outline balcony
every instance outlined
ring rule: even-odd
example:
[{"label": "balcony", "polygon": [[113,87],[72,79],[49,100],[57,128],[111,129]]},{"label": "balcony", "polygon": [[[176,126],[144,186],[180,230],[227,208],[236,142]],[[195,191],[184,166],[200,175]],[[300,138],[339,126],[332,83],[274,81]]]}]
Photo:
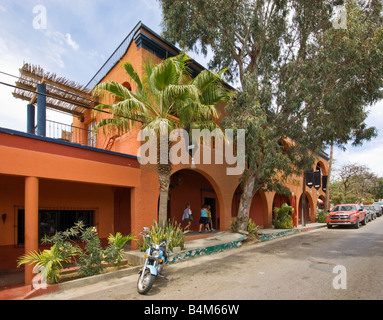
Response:
[{"label": "balcony", "polygon": [[73,143],[79,144],[85,146],[96,147],[96,134],[93,130],[89,130],[71,125],[60,123],[55,121],[47,120],[46,123],[46,137],[68,142]]}]

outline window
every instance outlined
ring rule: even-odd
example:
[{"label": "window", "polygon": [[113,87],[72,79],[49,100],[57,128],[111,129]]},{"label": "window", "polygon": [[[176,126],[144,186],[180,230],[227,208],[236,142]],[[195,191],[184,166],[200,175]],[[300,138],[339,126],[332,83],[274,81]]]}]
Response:
[{"label": "window", "polygon": [[[77,221],[82,221],[86,227],[94,226],[94,216],[95,210],[85,210],[75,209],[71,210],[67,209],[39,209],[39,228],[38,232],[39,236],[39,242],[45,236],[53,236],[57,232],[66,230],[72,227]],[[24,244],[25,240],[24,238],[25,226],[25,209],[19,209],[17,214],[18,218],[17,229],[17,244],[20,245]]]},{"label": "window", "polygon": [[350,205],[346,206],[348,205],[344,205],[342,206],[338,206],[334,207],[333,211],[331,212],[347,211],[356,211],[356,210],[355,206]]},{"label": "window", "polygon": [[88,128],[87,145],[92,147],[96,147],[97,143],[97,134],[95,130],[94,129],[96,125],[96,121],[92,121],[88,126]]}]

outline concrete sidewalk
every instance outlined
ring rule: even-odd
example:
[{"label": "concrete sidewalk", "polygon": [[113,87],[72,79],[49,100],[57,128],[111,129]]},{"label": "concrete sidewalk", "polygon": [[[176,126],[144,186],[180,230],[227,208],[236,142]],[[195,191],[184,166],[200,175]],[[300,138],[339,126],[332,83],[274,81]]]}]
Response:
[{"label": "concrete sidewalk", "polygon": [[[204,233],[192,232],[186,234],[185,250],[175,250],[170,254],[168,263],[172,264],[194,258],[212,254],[240,247],[246,238],[245,235],[228,231],[216,231],[211,233],[205,232]],[[50,286],[46,289],[33,290],[28,293],[17,291],[13,295],[11,289],[6,292],[0,290],[0,300],[18,300],[27,299],[55,291],[81,287],[110,279],[121,278],[132,274],[136,274],[144,263],[144,253],[137,250],[125,252],[125,257],[133,267],[122,269],[99,275],[74,280]],[[286,230],[278,229],[261,229],[259,232],[259,241],[262,242],[268,241],[283,237],[313,230],[327,226],[323,223],[313,223],[304,227],[299,225],[298,228]]]},{"label": "concrete sidewalk", "polygon": [[[224,232],[200,233],[194,232],[186,234],[185,250],[181,251],[174,250],[170,255],[168,264],[172,264],[196,257],[213,254],[227,250],[240,247],[242,243],[246,238],[246,235],[241,234],[228,231],[222,231]],[[262,242],[269,241],[274,239],[307,231],[315,230],[315,229],[327,226],[323,223],[313,223],[304,227],[302,226],[292,229],[261,229],[259,232],[259,241]],[[138,251],[130,251],[125,253],[125,257],[130,265],[143,265],[145,260],[144,253],[137,250]],[[193,237],[202,236],[204,238],[193,239]]]}]

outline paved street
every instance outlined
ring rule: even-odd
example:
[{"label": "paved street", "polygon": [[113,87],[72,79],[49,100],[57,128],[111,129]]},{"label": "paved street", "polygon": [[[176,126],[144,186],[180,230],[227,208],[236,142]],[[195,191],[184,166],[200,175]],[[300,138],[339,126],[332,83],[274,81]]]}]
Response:
[{"label": "paved street", "polygon": [[[194,259],[168,266],[163,270],[168,279],[157,279],[148,295],[144,296],[139,295],[136,290],[137,275],[102,282],[85,287],[39,297],[38,299],[83,299],[124,300],[197,300],[201,299],[205,300],[302,299],[355,299],[383,299],[383,216],[358,229],[346,227],[329,229],[324,228],[263,243],[250,244],[221,253]],[[333,281],[336,286],[342,285],[344,289],[334,289]]]}]

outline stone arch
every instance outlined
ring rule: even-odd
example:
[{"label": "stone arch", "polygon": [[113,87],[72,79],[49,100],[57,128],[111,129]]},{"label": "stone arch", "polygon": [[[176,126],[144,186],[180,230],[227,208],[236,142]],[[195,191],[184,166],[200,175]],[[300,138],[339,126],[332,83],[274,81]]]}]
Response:
[{"label": "stone arch", "polygon": [[[256,225],[263,227],[267,227],[268,221],[267,216],[268,218],[268,213],[267,200],[264,191],[260,190],[254,195],[251,206],[249,216]],[[233,194],[231,207],[232,219],[236,218],[238,213],[240,198],[242,193],[242,189],[240,183]]]},{"label": "stone arch", "polygon": [[[314,206],[314,202],[312,197],[310,193],[306,191],[305,194],[306,198],[305,205],[305,211],[304,215],[305,223],[308,223],[315,222],[316,214],[316,206]],[[302,224],[302,199],[303,193],[300,197],[299,201],[298,212],[298,220],[299,224]]]},{"label": "stone arch", "polygon": [[323,194],[320,194],[317,200],[317,208],[320,209],[324,209],[325,197]]},{"label": "stone arch", "polygon": [[190,204],[194,219],[191,226],[191,230],[198,230],[200,211],[203,204],[209,204],[212,208],[212,213],[213,229],[224,229],[224,204],[220,189],[218,185],[211,176],[202,170],[194,169],[182,168],[172,173],[169,191],[169,205],[168,218],[181,222],[182,215],[185,208],[186,204]]},{"label": "stone arch", "polygon": [[329,173],[327,173],[327,169],[323,161],[319,160],[316,164],[314,172],[315,171],[316,171],[320,170],[321,172],[321,176],[325,176]]},{"label": "stone arch", "polygon": [[284,204],[286,203],[287,205],[291,206],[293,205],[291,196],[288,196],[283,194],[275,193],[273,198],[272,209],[271,216],[272,214],[272,222],[276,217],[274,211],[275,208],[279,208]]}]

